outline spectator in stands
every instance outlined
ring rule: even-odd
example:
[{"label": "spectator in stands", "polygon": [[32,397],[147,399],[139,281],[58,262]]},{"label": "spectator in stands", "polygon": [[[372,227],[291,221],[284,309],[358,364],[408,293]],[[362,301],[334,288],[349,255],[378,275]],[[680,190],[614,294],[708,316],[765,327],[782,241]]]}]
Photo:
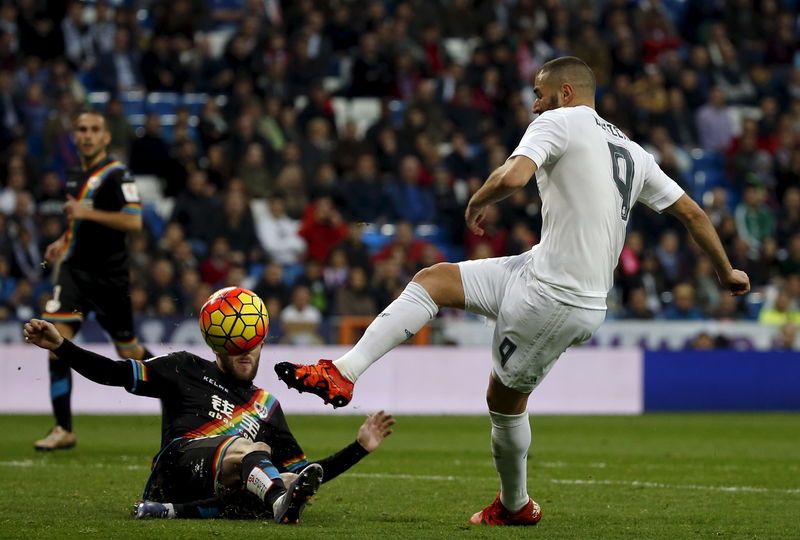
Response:
[{"label": "spectator in stands", "polygon": [[383,182],[378,173],[377,166],[374,156],[369,153],[363,153],[357,157],[354,173],[345,179],[345,187],[343,191],[345,213],[350,220],[358,222],[381,222],[386,219],[388,203]]},{"label": "spectator in stands", "polygon": [[781,326],[774,343],[773,348],[777,350],[782,350],[791,351],[800,350],[800,345],[798,342],[798,330],[797,332],[798,325],[787,322]]},{"label": "spectator in stands", "polygon": [[625,309],[622,315],[623,318],[630,319],[638,319],[649,320],[654,318],[654,313],[648,306],[647,291],[642,287],[636,287],[629,291]]},{"label": "spectator in stands", "polygon": [[290,302],[291,292],[290,287],[285,283],[283,266],[275,261],[271,261],[265,266],[260,278],[253,288],[254,292],[265,301],[271,298],[277,299],[282,306],[286,306]]},{"label": "spectator in stands", "polygon": [[687,107],[685,97],[683,92],[680,88],[674,87],[669,89],[668,94],[668,105],[663,124],[667,129],[672,140],[678,144],[685,148],[691,148],[697,145],[697,136],[696,125],[690,111]]},{"label": "spectator in stands", "polygon": [[169,181],[177,171],[177,166],[171,156],[168,145],[161,133],[160,117],[155,114],[148,114],[145,119],[143,134],[133,141],[130,148],[130,169],[135,174],[155,175],[165,180],[166,187],[165,194],[176,197],[175,184]]},{"label": "spectator in stands", "polygon": [[780,266],[780,271],[783,276],[788,277],[795,275],[800,275],[800,232],[795,232],[789,239],[787,244],[786,255]]},{"label": "spectator in stands", "polygon": [[[372,263],[376,265],[381,263],[386,260],[393,258],[401,262],[407,271],[412,273],[416,267],[428,242],[422,239],[416,237],[413,226],[410,222],[402,221],[396,224],[394,239],[385,245],[372,256]],[[445,260],[441,254],[439,262]]]},{"label": "spectator in stands", "polygon": [[214,197],[214,188],[207,181],[206,173],[201,170],[195,170],[189,177],[186,189],[177,197],[171,220],[181,224],[187,237],[193,244],[193,251],[198,254],[204,254],[207,248],[207,244],[216,233],[213,216],[217,216],[221,211],[220,201]]},{"label": "spectator in stands", "polygon": [[346,255],[343,249],[336,245],[330,252],[327,263],[323,270],[323,279],[328,290],[335,291],[344,286],[348,279],[350,269]]},{"label": "spectator in stands", "polygon": [[300,262],[305,254],[306,248],[306,243],[299,233],[299,222],[286,216],[285,199],[282,193],[275,193],[268,201],[268,212],[264,215],[259,217],[256,222],[256,232],[262,248],[270,259],[284,265],[289,264],[296,264]]},{"label": "spectator in stands", "polygon": [[734,213],[738,235],[747,243],[752,258],[757,257],[762,242],[765,238],[773,236],[775,231],[775,218],[771,210],[765,203],[765,190],[761,185],[745,185],[742,202],[736,208]]},{"label": "spectator in stands", "polygon": [[227,275],[229,270],[234,263],[233,256],[228,241],[225,237],[215,237],[211,243],[208,257],[201,263],[200,270],[203,281],[214,288],[218,288],[223,282]]},{"label": "spectator in stands", "polygon": [[789,323],[797,325],[800,324],[800,308],[797,304],[797,299],[793,298],[790,291],[786,287],[778,290],[773,303],[770,305],[765,305],[759,313],[758,320],[761,324],[765,324],[779,326]]},{"label": "spectator in stands", "polygon": [[251,142],[247,147],[244,157],[238,167],[237,174],[244,184],[246,192],[248,198],[267,198],[273,193],[274,188],[268,165],[265,160],[264,151],[264,147],[260,144],[256,142]]},{"label": "spectator in stands", "polygon": [[114,35],[113,49],[108,53],[98,55],[93,72],[101,88],[112,93],[141,89],[142,84],[142,78],[139,70],[140,62],[137,50],[131,46],[131,37],[128,29],[118,26]]},{"label": "spectator in stands", "polygon": [[229,246],[236,259],[245,262],[253,262],[260,259],[259,241],[256,232],[254,220],[243,189],[229,189],[225,196],[222,213],[217,216],[221,219],[214,226],[215,234],[227,239]]},{"label": "spectator in stands", "polygon": [[305,345],[321,343],[321,338],[318,333],[319,326],[322,321],[322,313],[310,303],[311,297],[311,290],[306,285],[297,285],[292,292],[291,302],[281,312],[280,319],[286,334],[284,339],[288,344]]},{"label": "spectator in stands", "polygon": [[665,276],[670,282],[674,284],[682,277],[684,270],[682,266],[683,258],[680,252],[680,240],[677,234],[674,230],[666,230],[661,236],[655,252]]},{"label": "spectator in stands", "polygon": [[789,239],[796,231],[800,231],[800,186],[788,188],[783,195],[781,208],[776,221],[776,236],[779,246],[783,247],[787,245]]},{"label": "spectator in stands", "polygon": [[119,159],[125,161],[127,157],[133,141],[135,137],[132,126],[124,112],[123,103],[117,96],[110,98],[108,102],[104,113],[108,130],[111,135],[111,143],[109,148],[109,152]]},{"label": "spectator in stands", "polygon": [[730,144],[733,138],[733,129],[729,111],[726,102],[725,94],[721,88],[715,86],[710,89],[707,103],[698,109],[696,116],[696,123],[700,146],[705,150],[717,152],[724,152]]},{"label": "spectator in stands", "polygon": [[326,261],[332,248],[347,237],[347,227],[338,208],[335,207],[331,197],[323,196],[311,203],[305,210],[299,235],[306,240],[308,257],[322,263]]},{"label": "spectator in stands", "polygon": [[703,320],[705,317],[701,309],[696,306],[695,301],[695,289],[691,284],[683,282],[678,284],[673,288],[672,295],[672,301],[666,308],[661,316],[664,320],[683,321]]},{"label": "spectator in stands", "polygon": [[418,158],[412,155],[407,155],[401,159],[398,179],[390,183],[387,187],[387,194],[390,210],[390,219],[408,221],[414,224],[429,223],[434,222],[435,212],[435,203],[432,193],[428,187],[420,185],[421,166]]}]

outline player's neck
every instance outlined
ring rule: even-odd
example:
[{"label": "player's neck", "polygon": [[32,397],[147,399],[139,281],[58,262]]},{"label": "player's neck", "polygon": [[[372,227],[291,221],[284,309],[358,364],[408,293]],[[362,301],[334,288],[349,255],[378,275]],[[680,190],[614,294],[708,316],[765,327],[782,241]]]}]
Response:
[{"label": "player's neck", "polygon": [[595,103],[594,99],[575,99],[568,104],[564,105],[564,107],[571,107],[586,106],[592,109],[595,109]]},{"label": "player's neck", "polygon": [[92,168],[107,158],[107,152],[99,152],[97,155],[87,158],[81,157],[80,160],[81,164],[81,168],[85,171]]}]

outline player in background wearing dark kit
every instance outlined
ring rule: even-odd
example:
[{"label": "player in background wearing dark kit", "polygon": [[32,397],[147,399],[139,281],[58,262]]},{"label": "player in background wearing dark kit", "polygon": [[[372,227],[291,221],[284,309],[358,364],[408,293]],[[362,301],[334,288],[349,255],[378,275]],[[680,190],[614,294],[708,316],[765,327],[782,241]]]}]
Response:
[{"label": "player in background wearing dark kit", "polygon": [[[470,523],[492,525],[535,525],[543,515],[527,492],[527,459],[532,436],[528,415],[528,397],[566,349],[589,339],[605,319],[607,295],[613,284],[613,274],[623,245],[631,208],[639,201],[658,212],[667,212],[679,219],[696,243],[710,256],[721,286],[735,296],[748,293],[750,286],[747,274],[732,267],[709,217],[680,187],[661,170],[652,157],[614,125],[601,118],[595,110],[596,81],[592,70],[578,57],[560,57],[544,64],[535,79],[533,112],[537,115],[506,162],[494,170],[470,199],[465,214],[466,225],[474,234],[483,235],[482,221],[487,207],[513,194],[535,177],[541,195],[543,220],[541,242],[525,253],[514,256],[433,265],[418,272],[402,293],[371,323],[358,343],[342,357],[307,366],[283,362],[274,366],[280,378],[292,388],[313,393],[336,406],[344,406],[351,400],[355,381],[375,362],[434,318],[440,307],[460,308],[496,319],[492,350],[492,368],[486,397],[492,425],[491,440],[493,459],[502,487],[494,502],[468,519]],[[442,385],[458,386],[458,373]]]},{"label": "player in background wearing dark kit", "polygon": [[242,354],[234,355],[215,353],[217,361],[211,362],[187,352],[176,352],[142,361],[133,359],[116,361],[78,347],[60,334],[54,324],[33,318],[23,329],[25,341],[47,349],[77,372],[97,383],[123,387],[132,394],[160,398],[162,405],[162,428],[161,449],[157,455],[141,501],[133,509],[136,518],[203,518],[222,517],[245,518],[272,518],[279,523],[297,524],[305,504],[323,482],[330,481],[379,447],[385,437],[390,434],[394,419],[382,411],[368,417],[360,428],[355,441],[330,457],[310,463],[289,428],[280,405],[274,396],[252,384],[258,369],[263,343]]},{"label": "player in background wearing dark kit", "polygon": [[[53,298],[46,304],[43,318],[54,323],[62,336],[73,337],[90,311],[95,311],[98,321],[108,333],[121,357],[140,359],[152,356],[138,341],[134,332],[132,310],[129,294],[129,279],[127,233],[142,230],[141,206],[135,182],[124,164],[109,157],[106,150],[112,139],[103,115],[97,112],[82,112],[75,120],[75,137],[80,159],[80,167],[69,171],[66,186],[68,200],[64,205],[67,230],[45,250],[45,262],[56,265]],[[35,449],[46,451],[74,447],[77,439],[72,431],[71,396],[72,380],[68,365],[51,354],[49,363],[50,391],[56,425],[45,438],[35,443]]]}]

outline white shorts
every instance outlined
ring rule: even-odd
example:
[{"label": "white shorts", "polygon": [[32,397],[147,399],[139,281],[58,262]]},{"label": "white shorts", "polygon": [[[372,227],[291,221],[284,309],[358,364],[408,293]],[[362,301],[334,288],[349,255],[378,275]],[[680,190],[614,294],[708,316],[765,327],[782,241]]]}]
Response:
[{"label": "white shorts", "polygon": [[520,255],[460,262],[459,266],[465,294],[465,310],[496,319],[492,349],[494,375],[506,386],[520,392],[531,392],[542,380],[562,353],[569,347],[588,340],[605,319],[605,311],[585,309],[564,304],[544,294],[541,286],[530,271],[530,258],[535,255],[530,251]]}]

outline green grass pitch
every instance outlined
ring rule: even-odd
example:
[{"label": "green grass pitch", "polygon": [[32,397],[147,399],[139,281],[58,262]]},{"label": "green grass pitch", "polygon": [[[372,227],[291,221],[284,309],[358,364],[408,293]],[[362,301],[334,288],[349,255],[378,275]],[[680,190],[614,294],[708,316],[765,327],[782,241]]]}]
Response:
[{"label": "green grass pitch", "polygon": [[[322,487],[296,528],[258,521],[134,521],[128,511],[141,492],[159,439],[159,419],[152,417],[77,417],[75,426],[80,440],[76,449],[43,455],[33,452],[32,442],[46,432],[52,420],[41,416],[0,416],[0,538],[295,538],[299,539],[526,538],[558,539],[737,538],[783,539],[800,537],[800,414],[652,414],[639,417],[532,417],[533,441],[529,463],[529,492],[542,505],[544,517],[534,528],[497,528],[466,525],[467,518],[492,500],[498,487],[490,456],[488,417],[402,417],[383,447],[343,476]],[[323,457],[351,441],[361,420],[356,416],[290,417],[290,424],[310,458]]]}]

